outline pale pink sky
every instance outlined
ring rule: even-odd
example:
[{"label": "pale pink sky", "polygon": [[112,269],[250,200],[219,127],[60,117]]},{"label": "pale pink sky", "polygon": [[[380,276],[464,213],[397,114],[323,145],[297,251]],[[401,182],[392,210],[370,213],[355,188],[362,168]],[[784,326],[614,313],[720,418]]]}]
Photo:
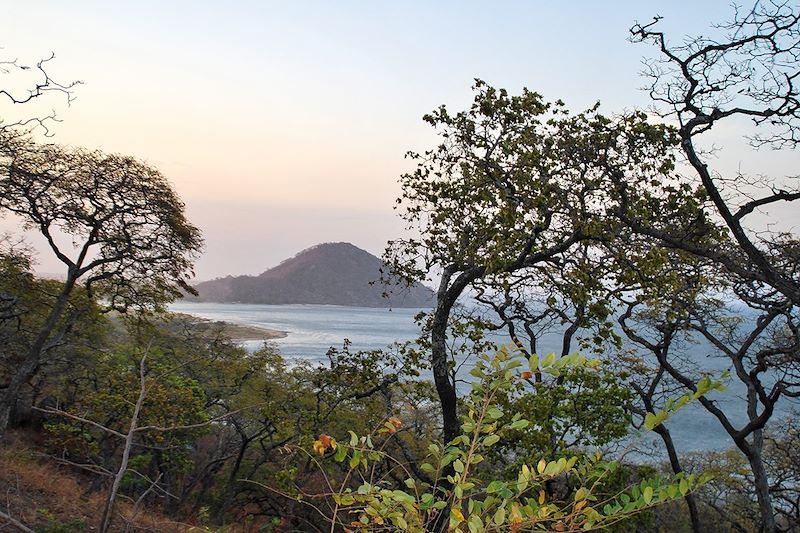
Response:
[{"label": "pale pink sky", "polygon": [[[379,255],[388,239],[402,234],[402,224],[391,209],[398,194],[397,176],[410,168],[402,154],[432,146],[436,138],[420,117],[442,103],[461,109],[469,102],[472,79],[478,77],[517,92],[523,85],[579,109],[601,100],[607,113],[647,105],[646,96],[638,90],[640,58],[651,50],[625,42],[630,23],[663,14],[665,28],[676,37],[705,30],[709,22],[729,16],[728,1],[569,2],[557,6],[552,2],[296,2],[63,1],[7,2],[0,25],[2,53],[29,62],[56,52],[52,70],[59,80],[82,79],[69,109],[57,98],[40,104],[57,110],[63,122],[54,127],[57,142],[135,155],[157,166],[173,183],[185,201],[191,220],[204,231],[207,247],[196,268],[200,280],[227,274],[258,273],[304,248],[322,241],[348,241]],[[732,157],[721,162],[726,168],[796,174],[795,155],[778,157],[763,155],[745,161]],[[49,273],[59,266],[42,252],[38,269]],[[14,229],[6,219],[0,229]],[[0,103],[0,117],[8,109]]]}]

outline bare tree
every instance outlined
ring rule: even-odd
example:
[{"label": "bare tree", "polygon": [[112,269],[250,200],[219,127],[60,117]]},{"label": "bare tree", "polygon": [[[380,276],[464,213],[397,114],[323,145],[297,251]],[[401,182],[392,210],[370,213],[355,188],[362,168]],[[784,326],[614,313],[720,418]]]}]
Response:
[{"label": "bare tree", "polygon": [[[649,93],[663,114],[677,119],[681,148],[717,213],[728,229],[738,248],[730,254],[698,248],[689,250],[713,259],[737,274],[773,288],[795,305],[800,305],[800,286],[797,271],[782,263],[796,254],[794,237],[785,235],[784,239],[757,237],[746,223],[748,216],[758,209],[769,207],[775,203],[800,201],[800,190],[776,179],[763,183],[770,191],[765,195],[752,195],[745,191],[743,176],[726,177],[714,171],[712,161],[699,145],[703,137],[721,122],[738,118],[750,118],[756,128],[750,139],[755,146],[767,146],[778,149],[795,147],[800,141],[800,99],[797,86],[800,73],[800,16],[789,2],[758,2],[748,11],[736,11],[732,21],[716,26],[724,34],[718,39],[702,37],[688,40],[684,45],[671,46],[663,33],[657,30],[658,16],[649,24],[637,24],[631,30],[632,40],[656,44],[661,54],[661,59],[648,62]],[[662,235],[671,244],[689,246]]]},{"label": "bare tree", "polygon": [[[27,104],[46,95],[51,94],[63,96],[69,106],[74,98],[74,88],[82,82],[74,81],[62,83],[54,79],[48,71],[48,66],[55,58],[55,54],[51,53],[48,57],[41,59],[31,66],[21,61],[17,58],[8,58],[0,56],[0,100],[15,105]],[[27,130],[40,128],[44,131],[45,135],[49,135],[48,123],[57,120],[55,111],[45,115],[9,120],[0,114],[0,130],[7,129]]]},{"label": "bare tree", "polygon": [[[701,143],[720,123],[749,118],[754,128],[748,139],[753,146],[792,150],[800,141],[800,100],[797,86],[800,76],[800,15],[791,3],[779,1],[757,2],[748,10],[735,9],[732,21],[715,26],[717,37],[696,37],[674,46],[658,28],[659,16],[647,24],[636,24],[631,30],[632,41],[653,43],[661,55],[645,64],[649,92],[661,114],[676,119],[681,149],[711,211],[727,233],[715,246],[705,246],[671,231],[635,223],[638,230],[659,240],[669,248],[677,248],[709,260],[726,274],[727,294],[744,305],[755,318],[751,329],[733,328],[715,312],[698,308],[688,313],[685,327],[695,331],[731,361],[734,375],[747,387],[747,423],[739,428],[712,402],[704,398],[700,403],[719,420],[748,461],[753,472],[764,531],[777,530],[770,491],[770,480],[764,464],[764,429],[780,399],[800,396],[797,366],[800,362],[797,307],[800,303],[800,248],[796,233],[765,232],[751,223],[750,216],[758,210],[774,207],[776,203],[800,201],[800,188],[791,184],[792,178],[727,176],[713,168],[714,161]],[[678,381],[691,390],[697,384],[662,358],[658,362]]]}]

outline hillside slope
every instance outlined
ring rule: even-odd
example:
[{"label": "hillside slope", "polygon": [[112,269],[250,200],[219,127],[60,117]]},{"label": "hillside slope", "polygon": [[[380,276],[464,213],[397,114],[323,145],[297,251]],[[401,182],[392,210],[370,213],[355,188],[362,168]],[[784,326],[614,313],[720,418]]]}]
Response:
[{"label": "hillside slope", "polygon": [[[383,262],[377,257],[349,243],[340,242],[319,244],[304,251],[257,276],[229,276],[197,284],[199,297],[190,299],[194,301],[265,304],[320,304],[371,307],[430,307],[433,302],[433,293],[429,288],[419,285],[408,287],[398,285],[387,287],[378,282]],[[390,298],[383,297],[384,292],[390,292]]]}]

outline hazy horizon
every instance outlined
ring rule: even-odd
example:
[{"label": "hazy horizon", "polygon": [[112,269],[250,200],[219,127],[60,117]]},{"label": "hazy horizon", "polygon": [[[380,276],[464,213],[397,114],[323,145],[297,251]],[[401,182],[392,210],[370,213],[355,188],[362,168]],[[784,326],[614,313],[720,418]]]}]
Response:
[{"label": "hazy horizon", "polygon": [[[82,80],[71,106],[52,96],[36,103],[43,110],[55,109],[62,121],[53,127],[55,142],[133,155],[155,165],[169,178],[185,202],[189,219],[203,230],[207,248],[195,267],[198,281],[231,274],[256,274],[318,242],[346,241],[379,256],[388,240],[403,235],[403,224],[393,210],[400,175],[411,168],[403,153],[432,147],[438,141],[421,116],[444,103],[456,111],[469,105],[474,77],[517,93],[523,86],[542,93],[547,100],[562,99],[577,112],[600,100],[606,114],[649,105],[638,74],[643,55],[654,55],[651,47],[628,43],[628,27],[662,14],[664,30],[675,39],[707,31],[709,23],[727,18],[731,12],[728,2],[619,2],[612,7],[585,1],[559,5],[512,2],[491,5],[477,2],[409,3],[283,3],[239,2],[223,5],[214,2],[62,3],[10,4],[1,23],[3,53],[29,64],[54,52],[50,73],[59,81]],[[722,170],[797,174],[797,155],[763,153],[743,156],[736,128],[719,129],[715,138],[729,149],[717,156]],[[58,272],[58,263],[47,252],[38,254],[38,271]],[[0,231],[16,231],[13,219],[0,220]],[[783,218],[797,225],[798,213],[787,213]]]}]

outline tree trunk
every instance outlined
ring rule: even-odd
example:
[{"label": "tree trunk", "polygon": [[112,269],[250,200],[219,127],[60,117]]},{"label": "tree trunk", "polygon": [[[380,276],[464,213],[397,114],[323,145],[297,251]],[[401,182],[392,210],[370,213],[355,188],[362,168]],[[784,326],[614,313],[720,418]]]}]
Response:
[{"label": "tree trunk", "polygon": [[[442,435],[444,447],[460,434],[460,428],[457,411],[457,397],[454,384],[451,380],[448,365],[448,360],[446,340],[448,321],[455,298],[449,298],[449,294],[445,294],[443,298],[437,298],[437,303],[431,328],[431,362],[434,380],[442,412],[442,420],[443,424]],[[433,523],[426,524],[426,530],[430,533],[443,533],[448,530],[450,513],[449,505],[439,512]],[[442,473],[443,478],[454,473],[451,463]],[[446,491],[450,488],[446,479],[441,479],[441,485]]]},{"label": "tree trunk", "polygon": [[762,519],[762,531],[765,533],[774,533],[776,529],[775,517],[769,490],[769,477],[766,471],[762,456],[763,448],[763,430],[758,430],[753,433],[753,443],[748,459],[751,469],[754,475],[754,488],[756,493],[759,509]]},{"label": "tree trunk", "polygon": [[130,422],[129,430],[126,436],[121,462],[113,481],[111,489],[109,492],[101,521],[99,529],[99,533],[107,533],[111,525],[115,503],[121,482],[126,472],[135,435],[137,431],[139,415],[146,396],[145,363],[150,347],[148,344],[148,348],[140,361],[140,390]]},{"label": "tree trunk", "polygon": [[243,433],[241,435],[242,440],[240,444],[234,464],[228,476],[227,484],[225,494],[215,514],[214,523],[220,526],[224,524],[225,513],[232,503],[236,494],[236,490],[238,474],[243,460],[252,439],[247,438]]},{"label": "tree trunk", "polygon": [[[437,301],[431,325],[431,349],[430,360],[435,384],[442,412],[443,431],[442,436],[444,446],[461,434],[457,408],[457,393],[449,371],[447,347],[446,343],[448,322],[452,308],[467,285],[482,275],[485,269],[481,267],[475,267],[461,272],[451,284],[454,267],[448,267],[443,274],[437,294]],[[440,533],[448,530],[450,509],[447,507],[440,511],[434,523],[426,525],[426,531]],[[452,465],[449,465],[442,473],[442,477],[453,474]],[[450,487],[444,478],[439,485],[447,491]]]},{"label": "tree trunk", "polygon": [[12,411],[23,387],[35,374],[39,367],[42,353],[56,325],[63,315],[75,284],[75,278],[69,275],[50,312],[21,364],[14,370],[11,380],[0,398],[0,438],[1,440],[9,424]]},{"label": "tree trunk", "polygon": [[455,387],[450,376],[446,343],[446,334],[449,310],[445,311],[437,308],[432,325],[431,338],[431,363],[434,380],[442,412],[443,433],[442,434],[443,442],[445,446],[460,434],[457,411],[457,397]]},{"label": "tree trunk", "polygon": [[448,267],[443,274],[437,294],[437,301],[431,326],[431,350],[430,359],[434,380],[442,410],[443,432],[443,441],[445,446],[461,433],[457,410],[457,396],[455,386],[450,376],[446,341],[447,337],[447,329],[451,311],[457,300],[468,285],[484,273],[485,267],[475,267],[462,271],[451,284],[452,275],[455,271],[455,267]]},{"label": "tree trunk", "polygon": [[[662,423],[653,429],[661,438],[665,446],[669,459],[672,470],[676,474],[683,472],[670,432]],[[698,509],[696,500],[693,493],[689,492],[684,498],[688,508],[691,522],[691,525],[693,533],[703,533],[704,530],[701,529]]]}]

